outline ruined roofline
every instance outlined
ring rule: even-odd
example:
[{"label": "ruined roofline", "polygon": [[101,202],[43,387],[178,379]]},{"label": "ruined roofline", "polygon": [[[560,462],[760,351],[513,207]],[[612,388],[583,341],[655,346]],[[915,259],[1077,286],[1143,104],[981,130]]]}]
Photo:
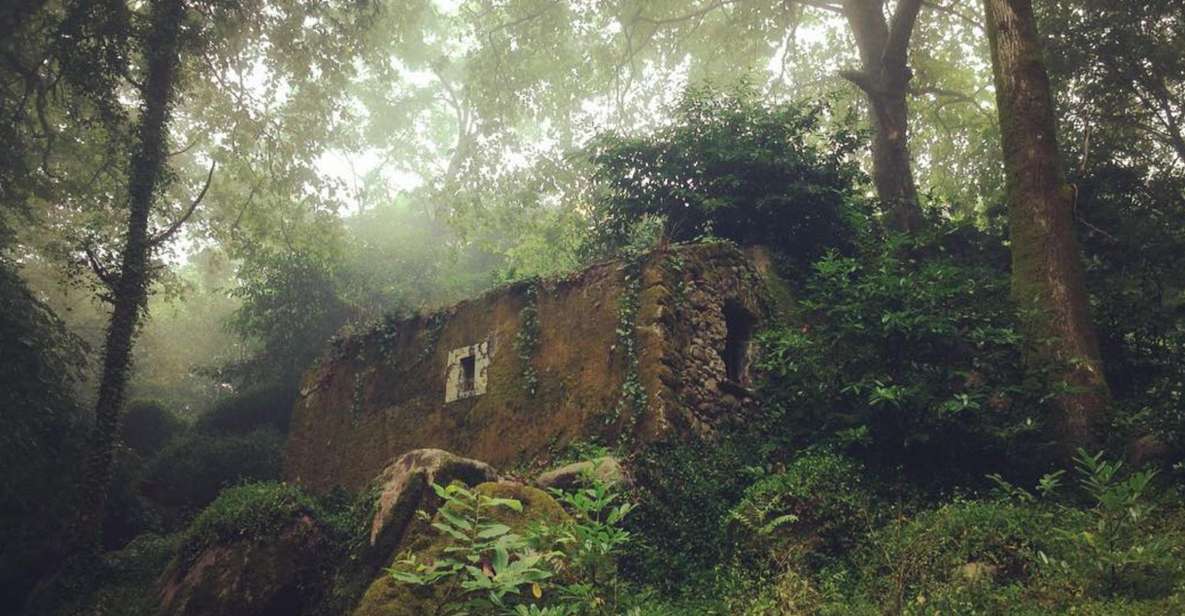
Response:
[{"label": "ruined roofline", "polygon": [[567,285],[578,285],[595,275],[601,275],[625,267],[630,261],[647,262],[658,256],[693,252],[711,254],[716,257],[728,254],[756,265],[746,253],[752,248],[764,251],[763,247],[744,247],[727,240],[712,240],[671,243],[633,256],[618,256],[599,259],[583,267],[565,273],[527,278],[497,285],[471,297],[440,307],[428,310],[419,310],[408,316],[393,318],[393,314],[385,314],[376,322],[367,323],[367,329],[345,335],[340,335],[351,326],[345,326],[329,340],[319,357],[334,356],[347,353],[367,344],[370,338],[390,326],[398,327],[408,324],[428,323],[435,319],[443,319],[469,305],[485,303],[498,296],[525,293],[530,286],[537,285],[552,289]]}]

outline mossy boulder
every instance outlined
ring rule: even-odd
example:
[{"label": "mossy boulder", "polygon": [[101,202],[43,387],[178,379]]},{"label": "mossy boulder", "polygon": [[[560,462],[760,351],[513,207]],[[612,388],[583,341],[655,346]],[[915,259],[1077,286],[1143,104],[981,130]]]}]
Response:
[{"label": "mossy boulder", "polygon": [[328,555],[332,553],[331,533],[317,520],[317,509],[314,503],[294,486],[275,483],[247,485],[227,490],[197,517],[185,534],[178,553],[162,577],[159,614],[163,616],[261,616],[297,614],[316,601],[324,584]]},{"label": "mossy boulder", "polygon": [[379,492],[370,533],[370,551],[379,558],[388,559],[401,540],[417,509],[434,513],[441,503],[431,487],[434,482],[443,486],[458,480],[470,486],[498,480],[497,471],[486,463],[458,456],[439,449],[417,449],[400,456],[385,468],[376,481]]},{"label": "mossy boulder", "polygon": [[[453,589],[444,584],[427,587],[398,582],[385,573],[373,582],[354,611],[352,616],[419,616],[433,613],[436,607],[444,602],[446,595]],[[478,494],[494,498],[516,499],[522,506],[521,512],[502,507],[491,509],[489,513],[494,520],[510,527],[513,532],[524,532],[532,522],[560,523],[568,517],[558,502],[542,490],[519,484],[504,482],[479,484],[475,489]],[[404,543],[408,551],[422,561],[436,559],[443,555],[446,548],[454,544],[454,539],[423,524],[415,524]],[[439,511],[433,521],[440,517]]]},{"label": "mossy boulder", "polygon": [[599,458],[572,463],[540,474],[533,482],[535,486],[545,490],[552,489],[559,489],[566,490],[578,487],[584,487],[590,478],[595,481],[611,485],[627,485],[629,480],[619,460],[615,457],[608,456]]}]

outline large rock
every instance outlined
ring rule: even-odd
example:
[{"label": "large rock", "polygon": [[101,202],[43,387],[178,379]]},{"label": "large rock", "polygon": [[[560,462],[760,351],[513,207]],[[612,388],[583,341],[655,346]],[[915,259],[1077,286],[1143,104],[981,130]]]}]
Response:
[{"label": "large rock", "polygon": [[[450,592],[456,590],[443,582],[429,587],[415,586],[399,582],[384,573],[372,583],[354,611],[352,616],[420,616],[434,613]],[[491,520],[510,526],[513,532],[521,533],[533,522],[542,521],[555,524],[570,518],[550,495],[536,488],[505,482],[481,484],[474,489],[477,493],[494,498],[506,498],[518,500],[522,505],[521,513],[505,507],[490,509]],[[445,554],[445,550],[455,543],[451,537],[426,526],[421,528],[417,526],[418,532],[406,541],[407,550],[421,562],[431,561]]]},{"label": "large rock", "polygon": [[208,546],[190,560],[178,560],[165,572],[161,590],[160,616],[287,616],[299,613],[309,602],[309,590],[320,585],[322,554],[327,542],[321,527],[309,515],[300,515],[274,536],[266,539],[250,537],[229,543]]},{"label": "large rock", "polygon": [[380,491],[371,527],[370,540],[371,554],[386,561],[400,543],[416,511],[420,508],[432,514],[441,503],[431,488],[432,483],[445,485],[458,480],[470,486],[498,480],[498,473],[493,467],[483,462],[461,457],[439,449],[417,449],[402,455],[386,467],[376,480]]},{"label": "large rock", "polygon": [[618,460],[613,457],[602,457],[596,459],[573,463],[541,474],[534,481],[534,485],[542,489],[560,489],[565,490],[584,486],[590,477],[595,481],[612,485],[622,485],[628,482],[627,476]]}]

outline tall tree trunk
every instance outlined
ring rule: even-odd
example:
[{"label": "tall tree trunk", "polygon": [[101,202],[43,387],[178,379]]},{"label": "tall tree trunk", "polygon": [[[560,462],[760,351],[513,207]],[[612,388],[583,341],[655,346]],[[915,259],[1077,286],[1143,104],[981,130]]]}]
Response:
[{"label": "tall tree trunk", "polygon": [[100,546],[102,525],[112,473],[114,446],[130,368],[132,343],[149,283],[148,267],[151,249],[148,234],[148,219],[166,164],[166,146],[171,107],[178,71],[178,34],[184,11],[182,0],[153,0],[150,10],[150,28],[144,52],[147,71],[143,86],[142,112],[139,119],[137,148],[131,159],[129,171],[129,210],[126,241],[117,278],[114,282],[114,304],[106,335],[102,375],[95,410],[95,421],[83,479],[77,548],[94,550]]},{"label": "tall tree trunk", "polygon": [[1012,258],[1012,294],[1022,311],[1022,324],[1031,343],[1030,362],[1053,371],[1070,389],[1058,397],[1057,437],[1064,454],[1097,443],[1099,427],[1109,402],[1095,331],[1089,315],[1081,256],[1073,227],[1073,192],[1065,181],[1057,142],[1053,102],[1031,0],[984,0],[987,29],[991,48],[1006,175]]},{"label": "tall tree trunk", "polygon": [[907,98],[910,74],[907,62],[909,40],[923,0],[899,0],[890,22],[885,20],[884,0],[844,0],[843,11],[858,47],[862,66],[859,71],[846,71],[841,74],[861,89],[868,100],[874,134],[872,147],[873,161],[873,177],[878,196],[888,210],[890,228],[909,233],[919,229],[923,222],[908,146],[908,111]]}]

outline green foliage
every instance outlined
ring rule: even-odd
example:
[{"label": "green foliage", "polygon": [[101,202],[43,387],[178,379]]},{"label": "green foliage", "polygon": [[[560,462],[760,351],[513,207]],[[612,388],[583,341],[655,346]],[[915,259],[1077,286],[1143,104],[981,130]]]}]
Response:
[{"label": "green foliage", "polygon": [[[939,613],[966,609],[965,601],[978,604],[981,600],[974,592],[995,582],[1003,586],[1024,581],[1034,574],[1033,558],[1037,550],[1049,545],[1043,516],[1035,510],[1002,502],[957,499],[909,517],[900,514],[869,534],[850,558],[856,570],[849,579],[868,602],[892,607],[890,613],[901,613],[923,604]],[[1005,607],[1010,595],[998,592],[987,603],[997,609]],[[824,587],[824,592],[835,596],[846,589]]]},{"label": "green foliage", "polygon": [[232,322],[233,328],[244,337],[258,341],[260,349],[257,355],[237,369],[248,382],[269,379],[284,383],[295,383],[302,372],[320,352],[324,344],[349,316],[349,308],[340,295],[337,266],[329,259],[309,254],[260,254],[246,260],[239,270],[240,285],[232,292],[243,301]]},{"label": "green foliage", "polygon": [[161,449],[166,443],[181,432],[185,427],[184,422],[156,401],[140,400],[129,403],[123,414],[120,426],[120,441],[144,458],[151,456]]},{"label": "green foliage", "polygon": [[40,590],[23,613],[33,616],[81,616],[98,613],[126,616],[153,616],[159,611],[158,578],[173,556],[178,544],[178,536],[164,536],[148,533],[137,537],[120,550],[107,553],[97,558],[72,558],[51,582],[49,587]]},{"label": "green foliage", "polygon": [[[1053,533],[1063,544],[1037,555],[1050,574],[1067,578],[1081,591],[1097,597],[1123,595],[1133,598],[1166,595],[1185,575],[1179,559],[1185,537],[1180,531],[1166,532],[1153,515],[1158,506],[1151,489],[1156,472],[1145,470],[1123,472],[1123,462],[1106,460],[1102,451],[1092,455],[1080,449],[1074,459],[1077,484],[1085,500],[1085,511],[1079,512],[1075,506],[1054,501],[1062,487],[1061,471],[1047,475],[1037,484],[1040,499],[1050,506],[1049,518]],[[1021,502],[1038,503],[1039,498],[997,476],[992,478],[1007,495]]]},{"label": "green foliage", "polygon": [[853,547],[855,538],[873,524],[872,499],[863,481],[865,471],[859,463],[847,457],[825,449],[813,449],[796,456],[783,471],[760,478],[746,489],[741,500],[729,513],[728,522],[738,546],[757,553],[758,557],[778,562],[808,560],[819,563],[842,554]]},{"label": "green foliage", "polygon": [[291,484],[274,482],[259,482],[228,488],[196,516],[181,537],[178,554],[181,564],[187,567],[206,547],[247,539],[267,537],[291,523],[301,515],[309,515],[316,520],[319,510],[316,502],[297,487]]},{"label": "green foliage", "polygon": [[221,399],[207,412],[199,416],[195,424],[195,429],[209,434],[240,435],[259,430],[272,430],[286,434],[296,395],[295,387],[274,383],[249,386],[242,391]]},{"label": "green foliage", "polygon": [[845,218],[854,213],[855,185],[860,174],[849,158],[858,145],[850,129],[825,130],[826,106],[768,104],[751,88],[744,86],[726,91],[703,88],[691,88],[674,110],[673,125],[641,138],[604,134],[590,147],[597,187],[593,226],[602,245],[613,247],[623,244],[637,221],[649,216],[665,219],[667,237],[678,242],[712,235],[745,244],[768,244],[778,249],[803,266],[830,248],[847,244],[851,233]]},{"label": "green foliage", "polygon": [[597,481],[590,473],[587,487],[568,492],[553,489],[553,493],[572,515],[562,522],[536,521],[520,534],[496,520],[496,509],[522,510],[520,500],[490,497],[456,483],[446,487],[432,486],[444,502],[431,525],[452,540],[442,556],[421,563],[413,553],[400,560],[388,572],[395,580],[417,586],[441,586],[447,591],[441,598],[440,613],[506,614],[519,616],[580,614],[609,616],[622,613],[622,609],[632,604],[617,571],[616,560],[631,534],[620,527],[632,508],[613,487]]},{"label": "green foliage", "polygon": [[519,313],[520,325],[514,341],[514,346],[523,367],[522,372],[523,385],[530,396],[534,396],[538,387],[538,376],[533,364],[539,343],[540,329],[538,318],[538,299],[540,279],[534,278],[526,282],[524,294],[525,304]]},{"label": "green foliage", "polygon": [[[1023,449],[1036,438],[1046,412],[1038,390],[1024,381],[1021,339],[1015,329],[1006,273],[991,267],[972,232],[970,241],[959,229],[943,229],[930,238],[891,237],[882,244],[871,244],[857,258],[830,254],[818,260],[800,295],[801,321],[778,326],[758,336],[762,354],[756,365],[765,376],[761,389],[766,401],[769,432],[789,443],[810,443],[859,428],[867,429],[878,469],[905,463],[907,470],[946,476],[981,477],[984,469],[999,468],[1001,453]],[[1039,463],[1030,448],[1028,462]]]},{"label": "green foliage", "polygon": [[75,510],[75,469],[80,465],[87,431],[85,417],[74,398],[74,389],[81,376],[87,350],[46,305],[36,299],[4,256],[0,255],[0,458],[0,543],[6,547],[0,552],[0,607],[17,603],[47,566],[56,566],[48,550]]},{"label": "green foliage", "polygon": [[223,436],[192,432],[171,442],[144,467],[141,490],[151,500],[172,512],[175,517],[194,513],[216,499],[223,488],[242,482],[278,479],[280,475],[283,440],[278,433],[268,430],[261,430],[245,434]]},{"label": "green foliage", "polygon": [[642,256],[638,255],[629,259],[625,271],[625,287],[618,298],[618,319],[616,330],[617,347],[624,364],[624,376],[618,401],[605,420],[607,424],[616,425],[624,416],[625,422],[619,427],[620,441],[624,443],[631,441],[639,415],[645,411],[647,402],[646,392],[641,383],[636,326],[638,309],[640,305]]},{"label": "green foliage", "polygon": [[413,553],[399,560],[388,572],[396,581],[421,586],[442,585],[447,591],[436,611],[443,614],[496,613],[512,614],[521,613],[514,606],[526,607],[520,595],[529,586],[536,600],[543,596],[540,584],[553,576],[547,560],[556,556],[554,552],[537,549],[527,537],[513,532],[509,526],[498,522],[491,515],[492,509],[503,508],[521,512],[523,503],[514,499],[492,497],[468,489],[460,482],[443,487],[435,483],[431,486],[443,502],[431,526],[454,541],[443,550],[445,554],[428,562],[419,562]]},{"label": "green foliage", "polygon": [[624,575],[633,581],[669,592],[685,589],[693,591],[707,588],[706,578],[710,578],[719,564],[728,560],[734,549],[721,532],[730,512],[739,500],[748,484],[746,469],[756,464],[756,452],[751,442],[727,440],[709,443],[691,439],[687,442],[657,443],[646,446],[632,461],[631,470],[637,487],[630,497],[636,505],[625,525],[635,539],[627,546],[622,563]]},{"label": "green foliage", "polygon": [[558,526],[543,529],[541,534],[561,551],[564,557],[551,562],[558,574],[570,582],[561,591],[574,601],[576,612],[615,614],[623,604],[622,593],[623,583],[618,574],[617,559],[623,547],[627,545],[632,535],[620,526],[634,507],[631,503],[621,501],[622,495],[609,485],[596,480],[590,468],[584,479],[589,486],[568,492],[557,490],[551,491],[571,515],[573,519]]}]

